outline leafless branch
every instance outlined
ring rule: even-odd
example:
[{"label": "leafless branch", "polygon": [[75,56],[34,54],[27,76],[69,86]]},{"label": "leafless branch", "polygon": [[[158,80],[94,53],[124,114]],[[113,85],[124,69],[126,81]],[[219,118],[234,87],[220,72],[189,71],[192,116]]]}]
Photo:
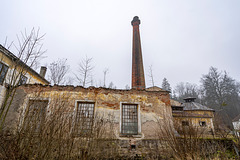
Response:
[{"label": "leafless branch", "polygon": [[84,87],[91,82],[91,72],[93,71],[94,67],[92,65],[92,58],[88,58],[87,55],[85,58],[81,60],[81,61],[78,65],[78,70],[76,75],[75,73],[75,76],[79,84],[80,84]]},{"label": "leafless branch", "polygon": [[69,72],[70,67],[71,66],[67,65],[67,59],[58,59],[58,60],[51,63],[49,67],[50,72],[49,79],[52,84],[61,84],[65,83],[66,79],[65,78],[67,77],[65,77],[68,72]]}]

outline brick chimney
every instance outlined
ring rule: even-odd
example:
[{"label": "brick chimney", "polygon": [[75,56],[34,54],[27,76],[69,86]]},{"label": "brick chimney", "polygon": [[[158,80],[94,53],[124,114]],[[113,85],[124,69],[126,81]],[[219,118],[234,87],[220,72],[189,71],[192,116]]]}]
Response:
[{"label": "brick chimney", "polygon": [[133,38],[132,55],[132,88],[135,89],[142,90],[140,89],[145,89],[145,83],[144,72],[143,65],[142,54],[141,47],[140,36],[139,27],[140,21],[138,17],[139,16],[135,16],[131,22],[131,23],[133,27]]}]

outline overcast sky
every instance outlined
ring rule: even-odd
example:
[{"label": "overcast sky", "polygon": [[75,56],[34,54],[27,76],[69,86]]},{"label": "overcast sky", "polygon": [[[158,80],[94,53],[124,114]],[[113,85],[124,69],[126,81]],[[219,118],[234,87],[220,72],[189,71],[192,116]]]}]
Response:
[{"label": "overcast sky", "polygon": [[155,83],[156,85],[161,86],[162,80],[165,76],[173,87],[180,82],[188,82],[198,84],[202,75],[207,74],[210,66],[216,67],[220,70],[226,70],[235,80],[240,80],[239,68],[240,68],[240,0],[123,0],[119,1],[107,0],[2,0],[1,8],[0,43],[3,44],[7,35],[9,41],[16,40],[16,35],[25,29],[30,31],[32,27],[39,27],[42,34],[46,33],[44,40],[44,48],[48,50],[45,54],[46,58],[40,62],[42,65],[46,65],[58,58],[67,58],[68,62],[71,67],[71,73],[75,73],[77,65],[82,58],[86,55],[93,58],[94,70],[94,79],[98,85],[103,82],[103,70],[109,67],[109,72],[107,75],[107,83],[113,82],[119,88],[125,88],[125,84],[131,86],[132,29],[131,22],[134,16],[139,16],[141,21],[140,28],[140,32],[144,65],[146,82],[147,86],[151,85],[148,75],[150,65],[152,65]]}]

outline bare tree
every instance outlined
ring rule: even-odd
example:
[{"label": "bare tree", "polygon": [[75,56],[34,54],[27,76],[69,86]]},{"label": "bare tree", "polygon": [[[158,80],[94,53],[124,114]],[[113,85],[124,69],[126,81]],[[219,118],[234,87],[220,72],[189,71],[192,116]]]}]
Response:
[{"label": "bare tree", "polygon": [[109,69],[107,67],[106,70],[105,68],[103,72],[104,74],[104,86],[102,87],[106,87],[106,75],[109,71]]},{"label": "bare tree", "polygon": [[92,58],[88,58],[87,55],[85,58],[81,60],[81,61],[78,65],[78,71],[76,75],[75,73],[75,76],[79,84],[81,84],[84,88],[87,84],[91,83],[91,71],[92,73],[94,66],[93,68],[92,62]]},{"label": "bare tree", "polygon": [[13,41],[9,44],[7,46],[8,36],[7,38],[6,36],[5,41],[3,45],[5,48],[10,49],[13,43]]},{"label": "bare tree", "polygon": [[55,61],[51,63],[50,62],[49,71],[50,69],[49,81],[53,84],[64,84],[66,81],[66,75],[69,71],[70,67],[67,63],[67,59],[59,59]]},{"label": "bare tree", "polygon": [[240,88],[239,87],[239,83],[231,77],[230,77],[226,71],[218,71],[218,69],[214,67],[210,67],[208,74],[203,75],[201,79],[201,84],[202,101],[205,105],[215,109],[216,113],[215,115],[218,115],[219,119],[223,119],[221,123],[223,125],[217,128],[232,128],[232,121],[230,121],[240,113],[239,107],[240,101],[239,92]]},{"label": "bare tree", "polygon": [[[157,119],[158,126],[155,127],[156,131],[155,130],[156,134],[159,138],[159,142],[160,144],[156,146],[155,150],[157,150],[156,154],[165,155],[163,156],[168,157],[163,159],[172,159],[187,160],[191,159],[195,160],[202,159],[233,159],[237,158],[234,152],[230,153],[233,155],[229,156],[230,155],[226,154],[227,148],[226,141],[219,141],[219,139],[211,138],[206,134],[206,128],[198,126],[193,123],[194,121],[190,118],[185,121],[180,120],[182,119],[174,119],[173,123],[174,127],[172,125],[171,117],[168,115],[161,119]],[[183,122],[189,122],[187,123],[181,123]],[[156,159],[158,158],[153,158]]]},{"label": "bare tree", "polygon": [[[74,116],[72,108],[68,106],[71,105],[72,94],[68,92],[61,92],[61,94],[55,93],[51,94],[51,103],[45,96],[45,101],[41,95],[42,91],[39,90],[33,94],[28,106],[26,107],[25,114],[22,120],[21,126],[15,134],[8,135],[6,136],[0,132],[0,159],[74,159],[117,159],[119,150],[117,143],[116,145],[115,124],[115,117],[113,112],[106,113],[96,110],[90,119],[88,110],[85,111],[81,110],[82,115],[81,119]],[[19,102],[15,98],[13,104]],[[85,122],[91,122],[91,126]]]},{"label": "bare tree", "polygon": [[154,81],[153,72],[152,65],[150,65],[149,68],[149,72],[148,76],[150,77],[150,80],[152,84],[152,86],[156,86],[154,85]]},{"label": "bare tree", "polygon": [[193,84],[186,82],[187,83],[181,82],[177,84],[174,90],[174,92],[176,100],[182,101],[184,98],[189,97],[193,97],[197,98],[197,101],[201,99],[199,97],[200,93],[199,88],[196,84]]},{"label": "bare tree", "polygon": [[238,105],[236,107],[235,103],[237,104],[239,89],[240,89],[237,82],[226,73],[228,72],[224,71],[225,72],[218,71],[218,69],[210,66],[209,73],[205,75],[201,78],[202,88],[203,97],[206,104],[207,105],[214,107],[214,109],[219,110],[223,109],[225,106],[232,107],[232,109],[236,109],[233,113],[237,113],[236,112],[239,107]]},{"label": "bare tree", "polygon": [[[16,86],[18,86],[22,79],[21,77],[26,75],[26,69],[29,65],[30,68],[38,65],[40,59],[45,51],[42,50],[42,46],[43,46],[42,42],[44,35],[40,35],[39,32],[39,28],[37,31],[33,28],[29,34],[25,29],[25,32],[21,32],[21,36],[16,35],[18,40],[17,44],[12,42],[12,47],[13,45],[17,53],[17,55],[16,56],[12,54],[11,55],[13,62],[14,63],[10,64],[9,69],[10,74],[7,74],[5,82],[6,82],[7,90],[2,104],[0,110],[0,131],[2,128],[9,110],[16,91]],[[28,66],[24,65],[27,64]]]}]

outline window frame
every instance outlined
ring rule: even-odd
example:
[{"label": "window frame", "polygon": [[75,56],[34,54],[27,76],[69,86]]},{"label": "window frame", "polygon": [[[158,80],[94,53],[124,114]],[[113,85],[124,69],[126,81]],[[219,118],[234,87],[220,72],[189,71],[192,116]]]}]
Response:
[{"label": "window frame", "polygon": [[[25,121],[29,120],[28,119],[27,114],[29,114],[31,108],[29,107],[34,104],[34,101],[37,102],[39,101],[46,102],[46,106],[43,107],[45,108],[41,108],[41,110],[44,109],[44,111],[41,116],[45,116],[41,118],[41,121],[38,125],[37,123],[38,127],[36,127],[34,132],[37,133],[39,133],[41,129],[43,126],[42,127],[43,123],[41,122],[44,122],[46,120],[48,113],[49,108],[50,100],[46,98],[39,99],[29,98],[26,105],[23,115],[24,115],[23,117],[21,126],[24,127],[25,127],[26,123],[30,123]],[[32,104],[31,103],[30,105],[31,101],[33,101]]]},{"label": "window frame", "polygon": [[[121,133],[118,135],[125,137],[133,136],[133,137],[137,136],[135,137],[141,136],[141,118],[140,107],[140,103],[134,103],[124,102],[120,102],[120,119],[119,123],[120,121],[119,125],[120,125],[119,129],[119,133]],[[137,127],[138,127],[137,130],[138,131],[137,134],[127,134],[122,132],[123,120],[122,122],[123,116],[123,105],[137,105],[137,124],[138,122]]]},{"label": "window frame", "polygon": [[[91,136],[92,131],[94,123],[94,119],[96,107],[96,102],[91,100],[76,100],[75,103],[74,112],[73,110],[74,114],[73,121],[71,132],[71,135],[74,137],[87,137]],[[93,119],[90,119],[91,124],[91,128],[89,129],[85,129],[88,130],[90,131],[83,134],[81,131],[79,133],[78,128],[76,131],[76,125],[78,124],[76,124],[78,120],[77,119],[78,117],[77,117],[79,105],[80,103],[91,104],[93,104],[93,109],[92,113],[93,113],[91,117],[88,117]],[[79,117],[79,119],[80,121],[81,117]]]},{"label": "window frame", "polygon": [[1,75],[2,73],[4,68],[7,67],[5,75],[4,74],[3,78],[2,82],[0,78],[0,85],[3,85],[4,82],[7,74],[8,72],[9,66],[4,63],[0,61],[0,63],[2,66],[0,69],[0,77],[1,79]]}]

